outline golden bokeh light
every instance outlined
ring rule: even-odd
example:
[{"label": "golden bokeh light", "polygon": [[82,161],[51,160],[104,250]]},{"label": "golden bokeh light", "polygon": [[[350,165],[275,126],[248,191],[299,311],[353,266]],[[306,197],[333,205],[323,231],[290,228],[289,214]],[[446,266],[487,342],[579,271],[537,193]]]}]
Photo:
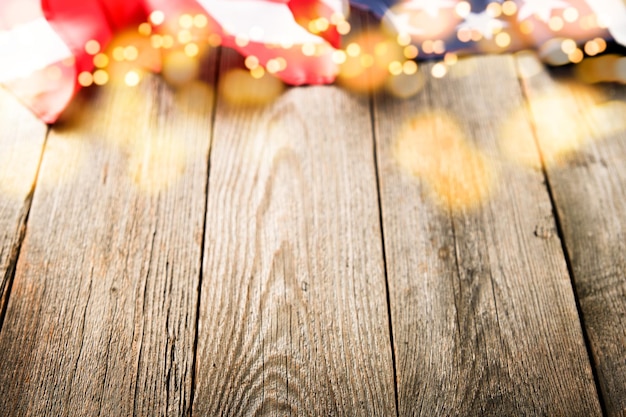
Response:
[{"label": "golden bokeh light", "polygon": [[476,208],[489,197],[494,190],[496,177],[494,167],[483,153],[470,143],[457,122],[444,112],[429,112],[417,116],[408,121],[394,144],[393,153],[395,159],[405,171],[423,181],[435,203],[456,210]]},{"label": "golden bokeh light", "polygon": [[[257,79],[251,72],[241,69],[232,69],[225,74],[220,81],[220,92],[225,101],[233,105],[254,106],[263,105],[274,101],[281,95],[285,88],[283,83],[278,79],[270,75],[264,73]],[[263,67],[258,66],[257,69],[263,70]]]},{"label": "golden bokeh light", "polygon": [[165,80],[171,85],[178,86],[188,83],[196,79],[200,72],[200,65],[197,59],[188,56],[184,51],[176,50],[167,53],[163,57],[163,63],[162,74]]},{"label": "golden bokeh light", "polygon": [[606,97],[599,95],[597,91],[579,83],[572,82],[561,85],[556,89],[531,99],[529,103],[530,113],[526,107],[517,110],[503,123],[501,131],[501,145],[508,158],[523,165],[536,166],[537,162],[532,150],[521,150],[519,135],[530,134],[527,126],[530,122],[534,124],[540,144],[541,154],[546,165],[556,166],[565,163],[578,152],[594,141],[603,140],[618,133],[626,132],[626,104],[621,102],[606,100]]}]

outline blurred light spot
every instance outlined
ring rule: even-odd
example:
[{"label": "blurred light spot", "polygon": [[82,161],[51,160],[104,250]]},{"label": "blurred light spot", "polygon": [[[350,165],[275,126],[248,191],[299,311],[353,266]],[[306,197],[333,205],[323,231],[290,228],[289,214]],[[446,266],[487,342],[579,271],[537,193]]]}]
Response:
[{"label": "blurred light spot", "polygon": [[179,18],[178,22],[180,27],[184,29],[188,29],[192,28],[194,23],[193,18],[191,15],[187,14],[182,14]]},{"label": "blurred light spot", "polygon": [[[224,76],[220,83],[220,92],[226,101],[231,104],[249,106],[263,105],[273,101],[281,95],[284,89],[284,84],[277,78],[270,76],[263,76],[259,78],[255,78],[247,71],[240,69],[233,69]],[[260,66],[256,68],[263,69]]]},{"label": "blurred light spot", "polygon": [[174,51],[165,55],[163,59],[163,65],[162,72],[163,76],[167,82],[173,85],[178,86],[188,83],[196,79],[199,73],[199,65],[198,61],[189,57],[182,51]]},{"label": "blurred light spot", "polygon": [[194,26],[201,29],[206,27],[208,24],[208,20],[206,16],[202,14],[198,14],[193,17],[193,22]]},{"label": "blurred light spot", "polygon": [[354,57],[358,56],[361,52],[361,48],[360,47],[357,43],[350,43],[346,48],[346,52],[348,56]]},{"label": "blurred light spot", "polygon": [[244,64],[249,70],[253,70],[259,66],[259,61],[257,57],[252,55],[250,55],[244,59]]},{"label": "blurred light spot", "polygon": [[455,53],[449,52],[444,55],[444,61],[446,65],[451,66],[457,63],[458,61],[458,57]]},{"label": "blurred light spot", "polygon": [[524,20],[526,21],[521,22],[519,26],[521,33],[528,35],[532,34],[534,30],[534,26],[533,22],[529,20]]},{"label": "blurred light spot", "polygon": [[495,44],[501,48],[506,48],[510,46],[511,42],[511,38],[509,34],[505,32],[499,32],[495,37]]},{"label": "blurred light spot", "polygon": [[583,60],[584,56],[584,55],[582,51],[583,50],[577,49],[576,50],[569,54],[568,55],[569,60],[573,63],[579,63]]},{"label": "blurred light spot", "polygon": [[95,71],[93,75],[93,83],[99,86],[105,85],[109,80],[109,76],[107,72],[103,70],[99,70]]},{"label": "blurred light spot", "polygon": [[334,63],[339,65],[345,63],[347,58],[345,52],[341,50],[338,50],[333,52],[332,59]]},{"label": "blurred light spot", "polygon": [[81,86],[86,87],[87,87],[93,84],[93,76],[90,72],[84,71],[79,74],[78,78],[78,82]]},{"label": "blurred light spot", "polygon": [[315,53],[315,45],[314,45],[311,43],[304,43],[301,48],[303,55],[308,56],[313,56]]},{"label": "blurred light spot", "polygon": [[152,24],[156,26],[161,25],[165,20],[165,16],[163,12],[158,10],[155,10],[150,14],[149,19]]},{"label": "blurred light spot", "polygon": [[189,30],[180,30],[177,35],[177,39],[180,44],[186,44],[192,41],[193,40],[193,36]]},{"label": "blurred light spot", "polygon": [[135,46],[131,45],[124,48],[123,53],[124,58],[128,61],[133,61],[137,59],[139,54],[138,50]]},{"label": "blurred light spot", "polygon": [[351,31],[351,27],[349,23],[346,21],[341,21],[343,22],[339,22],[336,27],[337,32],[342,35],[346,35]]},{"label": "blurred light spot", "polygon": [[152,28],[150,24],[148,23],[143,23],[139,25],[138,29],[138,33],[144,36],[150,36],[152,32]]},{"label": "blurred light spot", "polygon": [[265,71],[263,67],[259,66],[255,68],[251,70],[250,69],[250,74],[253,78],[258,79],[260,79],[264,77],[265,75]]},{"label": "blurred light spot", "polygon": [[249,40],[246,36],[242,35],[237,35],[235,38],[235,42],[237,46],[242,47],[248,46]]},{"label": "blurred light spot", "polygon": [[100,52],[101,47],[98,41],[94,40],[89,40],[85,45],[85,51],[90,55],[95,55]]},{"label": "blurred light spot", "polygon": [[397,35],[397,43],[402,46],[406,46],[410,44],[411,43],[411,39],[410,35],[405,33],[402,33]]},{"label": "blurred light spot", "polygon": [[517,12],[517,5],[515,1],[509,0],[507,0],[503,2],[502,7],[502,12],[507,16],[512,16],[516,14]]},{"label": "blurred light spot", "polygon": [[415,59],[418,55],[418,48],[413,45],[409,45],[404,48],[403,53],[406,59]]},{"label": "blurred light spot", "polygon": [[109,63],[109,59],[107,55],[102,53],[100,53],[95,56],[93,60],[94,66],[98,68],[105,68]]},{"label": "blurred light spot", "polygon": [[154,49],[158,49],[162,47],[163,45],[163,39],[161,35],[155,34],[156,35],[152,35],[150,39],[151,40],[151,44]]},{"label": "blurred light spot", "polygon": [[442,78],[446,75],[448,70],[447,69],[446,65],[443,63],[439,62],[432,67],[431,72],[432,76],[436,78]]},{"label": "blurred light spot", "polygon": [[141,79],[140,75],[135,71],[129,71],[125,76],[125,84],[131,87],[134,87],[138,85]]},{"label": "blurred light spot", "polygon": [[199,48],[197,44],[193,43],[187,43],[189,44],[185,45],[184,50],[185,54],[190,57],[196,57],[199,53]]},{"label": "blurred light spot", "polygon": [[402,74],[403,70],[403,64],[398,61],[392,61],[389,65],[388,69],[391,74],[395,76]]},{"label": "blurred light spot", "polygon": [[418,68],[417,64],[413,61],[405,61],[403,65],[403,73],[408,75],[412,75],[416,73],[418,69]]},{"label": "blurred light spot", "polygon": [[562,41],[561,46],[562,51],[566,54],[572,54],[577,49],[577,45],[575,41],[571,39],[566,39]]},{"label": "blurred light spot", "polygon": [[428,188],[435,203],[455,210],[470,209],[479,206],[491,193],[495,184],[494,169],[485,156],[467,141],[463,131],[454,119],[444,113],[430,112],[413,118],[408,122],[395,143],[393,150],[394,156],[399,165],[413,175],[421,179]]},{"label": "blurred light spot", "polygon": [[498,3],[492,2],[487,6],[486,11],[491,17],[495,18],[499,17],[502,13],[503,12],[502,7],[502,5]]},{"label": "blurred light spot", "polygon": [[564,23],[562,18],[558,16],[554,16],[550,18],[548,25],[551,30],[556,32],[562,30],[564,26]]},{"label": "blurred light spot", "polygon": [[163,35],[162,38],[162,47],[166,49],[172,48],[174,45],[174,40],[172,36],[168,35]]},{"label": "blurred light spot", "polygon": [[579,13],[577,9],[573,7],[569,7],[565,9],[563,13],[563,17],[566,22],[573,23],[577,21],[579,17]]},{"label": "blurred light spot", "polygon": [[467,17],[471,11],[471,4],[466,1],[460,1],[455,7],[455,11],[457,15],[463,18]]}]

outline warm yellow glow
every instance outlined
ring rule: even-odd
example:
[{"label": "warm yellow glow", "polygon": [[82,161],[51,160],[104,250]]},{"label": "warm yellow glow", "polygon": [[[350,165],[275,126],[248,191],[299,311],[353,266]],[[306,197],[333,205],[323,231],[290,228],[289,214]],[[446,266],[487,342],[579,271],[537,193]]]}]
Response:
[{"label": "warm yellow glow", "polygon": [[503,13],[502,6],[500,3],[491,2],[487,7],[486,10],[488,14],[492,17],[496,18],[500,16]]},{"label": "warm yellow glow", "polygon": [[93,84],[93,76],[90,72],[84,71],[79,74],[78,78],[78,82],[81,86],[86,87],[87,87]]},{"label": "warm yellow glow", "polygon": [[443,78],[447,73],[447,68],[445,64],[440,62],[436,64],[432,67],[431,72],[432,76],[436,78]]},{"label": "warm yellow glow", "polygon": [[107,55],[102,53],[100,53],[95,56],[94,57],[93,62],[95,67],[100,68],[105,68],[109,63],[109,59]]},{"label": "warm yellow glow", "polygon": [[135,46],[131,45],[126,47],[125,46],[123,53],[124,58],[128,61],[133,61],[137,59],[139,54],[138,50]]},{"label": "warm yellow glow", "polygon": [[109,75],[106,71],[102,70],[98,70],[94,72],[93,76],[93,80],[94,84],[101,86],[106,84],[109,80]]},{"label": "warm yellow glow", "polygon": [[462,129],[454,119],[442,112],[430,112],[411,118],[401,132],[394,145],[393,151],[396,161],[407,173],[419,178],[426,188],[434,203],[455,210],[471,209],[480,205],[493,191],[495,184],[495,175],[494,168],[487,158],[469,142]]},{"label": "warm yellow glow", "polygon": [[354,57],[358,56],[361,52],[361,48],[360,47],[357,43],[350,43],[346,48],[346,52],[348,56]]},{"label": "warm yellow glow", "polygon": [[563,15],[564,20],[569,23],[573,23],[577,21],[579,17],[579,13],[577,9],[573,7],[569,7],[564,10]]},{"label": "warm yellow glow", "polygon": [[465,1],[461,1],[456,5],[455,10],[457,14],[457,15],[464,18],[464,17],[468,16],[471,11],[471,6],[469,2]]},{"label": "warm yellow glow", "polygon": [[561,46],[562,51],[567,54],[572,54],[577,49],[577,45],[575,41],[571,39],[566,39],[562,41]]},{"label": "warm yellow glow", "polygon": [[[262,76],[258,78],[254,77],[251,73],[241,69],[234,69],[226,73],[220,83],[220,93],[228,103],[235,105],[254,106],[266,104],[273,101],[281,95],[284,89],[284,84],[276,78],[271,76]],[[256,67],[262,70],[262,67]]]},{"label": "warm yellow glow", "polygon": [[94,40],[89,40],[85,45],[85,51],[90,55],[95,55],[99,53],[101,49],[101,47],[98,41]]},{"label": "warm yellow glow", "polygon": [[194,21],[194,20],[192,16],[188,14],[182,14],[179,18],[178,22],[180,27],[184,29],[189,29],[193,27]]},{"label": "warm yellow glow", "polygon": [[554,16],[550,18],[548,25],[551,30],[556,32],[562,30],[564,26],[564,23],[562,18],[558,16]]},{"label": "warm yellow glow", "polygon": [[197,44],[193,43],[187,43],[189,44],[185,45],[184,50],[185,54],[190,57],[196,57],[199,53],[199,48]]},{"label": "warm yellow glow", "polygon": [[193,22],[194,26],[201,29],[206,27],[208,24],[208,20],[206,16],[202,14],[198,14],[193,17]]},{"label": "warm yellow glow", "polygon": [[140,24],[138,28],[138,33],[144,36],[150,36],[152,32],[152,27],[149,23],[145,23]]},{"label": "warm yellow glow", "polygon": [[510,46],[511,42],[511,38],[509,34],[505,32],[499,32],[495,37],[495,41],[496,45],[502,48],[506,48]]},{"label": "warm yellow glow", "polygon": [[163,59],[163,65],[162,72],[163,76],[168,83],[178,86],[188,83],[196,79],[199,73],[199,64],[197,60],[190,57],[182,51],[174,51],[165,55]]},{"label": "warm yellow glow", "polygon": [[403,53],[406,59],[415,59],[418,55],[418,48],[413,45],[409,45],[404,48]]},{"label": "warm yellow glow", "polygon": [[345,52],[341,50],[338,50],[333,52],[332,59],[334,63],[340,65],[346,62],[347,57]]},{"label": "warm yellow glow", "polygon": [[405,61],[403,65],[403,73],[408,75],[412,75],[416,73],[418,69],[418,68],[417,64],[413,61]]},{"label": "warm yellow glow", "polygon": [[177,39],[180,44],[186,44],[192,41],[193,40],[193,36],[189,30],[182,30],[178,32]]},{"label": "warm yellow glow", "polygon": [[140,75],[135,71],[129,71],[125,76],[125,84],[131,87],[137,86],[139,83],[141,79]]},{"label": "warm yellow glow", "polygon": [[150,14],[149,19],[152,24],[157,26],[162,24],[165,20],[165,16],[163,12],[158,10],[155,10]]},{"label": "warm yellow glow", "polygon": [[515,1],[509,0],[507,0],[503,2],[502,7],[502,12],[507,16],[512,16],[516,14],[517,12],[517,5]]}]

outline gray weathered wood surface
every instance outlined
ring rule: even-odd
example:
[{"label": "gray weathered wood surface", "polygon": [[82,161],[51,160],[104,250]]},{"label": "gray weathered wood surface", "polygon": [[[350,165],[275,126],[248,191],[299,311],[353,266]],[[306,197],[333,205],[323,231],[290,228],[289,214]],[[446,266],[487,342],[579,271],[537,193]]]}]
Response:
[{"label": "gray weathered wood surface", "polygon": [[32,192],[47,130],[47,126],[34,116],[4,89],[0,86],[0,327],[2,323],[2,319],[9,289],[25,228],[25,223],[32,200]]},{"label": "gray weathered wood surface", "polygon": [[[213,83],[213,62],[206,80],[175,92],[156,76],[148,76],[137,89],[113,85],[83,92],[61,125],[48,129],[0,90],[0,283],[9,300],[0,334],[0,414],[10,416],[371,415],[541,415],[583,416],[624,414],[625,376],[624,173],[626,89],[614,86],[575,86],[551,75],[526,55],[462,59],[442,80],[430,76],[431,64],[421,64],[424,89],[409,100],[354,95],[337,86],[290,88],[274,102],[256,107],[230,103]],[[217,76],[221,81],[237,59],[226,53]],[[17,259],[14,282],[7,283]]]},{"label": "gray weathered wood surface", "polygon": [[[253,415],[271,413],[302,415],[395,415],[393,369],[389,339],[384,269],[368,99],[355,97],[335,86],[291,89],[271,105],[253,108],[230,104],[218,99],[209,184],[202,295],[200,307],[195,415]],[[227,58],[222,67],[222,74],[231,65]]]},{"label": "gray weathered wood surface", "polygon": [[[424,92],[409,100],[393,100],[380,95],[375,102],[383,220],[398,377],[399,409],[401,415],[600,415],[600,408],[582,335],[568,273],[554,225],[549,196],[545,188],[530,124],[518,126],[515,133],[500,129],[501,122],[524,104],[511,56],[470,58],[458,63],[450,77],[440,81],[430,75],[431,65],[422,65],[421,73],[427,80]],[[505,141],[513,140],[533,158],[531,166],[518,166],[507,159]],[[456,77],[464,71],[472,75]],[[546,234],[536,234],[540,227]]]},{"label": "gray weathered wood surface", "polygon": [[567,79],[553,77],[532,57],[526,56],[519,59],[519,65],[532,115],[562,230],[585,326],[588,335],[607,412],[609,416],[626,416],[626,87],[611,85],[588,87]]},{"label": "gray weathered wood surface", "polygon": [[191,89],[174,94],[162,80],[150,75],[138,88],[114,87],[98,90],[88,103],[79,104],[88,92],[79,97],[70,121],[52,129],[47,142],[35,195],[0,341],[0,409],[5,416],[76,416],[185,415],[190,411],[197,302],[208,155],[212,106],[211,95]]}]

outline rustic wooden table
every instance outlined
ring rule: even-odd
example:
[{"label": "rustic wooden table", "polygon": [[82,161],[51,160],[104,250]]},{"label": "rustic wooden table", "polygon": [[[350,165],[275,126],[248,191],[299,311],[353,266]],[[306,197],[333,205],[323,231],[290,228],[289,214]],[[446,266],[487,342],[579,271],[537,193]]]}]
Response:
[{"label": "rustic wooden table", "polygon": [[461,60],[443,80],[432,77],[429,64],[419,65],[425,88],[414,97],[402,101],[382,94],[361,97],[336,86],[293,88],[269,105],[252,107],[228,104],[214,86],[232,58],[212,59],[205,82],[175,91],[153,75],[134,88],[113,85],[81,93],[65,122],[48,129],[4,91],[0,93],[0,412],[4,416],[140,416],[292,415],[626,416],[626,87],[614,85],[584,86],[553,75],[528,54],[478,57]]}]

